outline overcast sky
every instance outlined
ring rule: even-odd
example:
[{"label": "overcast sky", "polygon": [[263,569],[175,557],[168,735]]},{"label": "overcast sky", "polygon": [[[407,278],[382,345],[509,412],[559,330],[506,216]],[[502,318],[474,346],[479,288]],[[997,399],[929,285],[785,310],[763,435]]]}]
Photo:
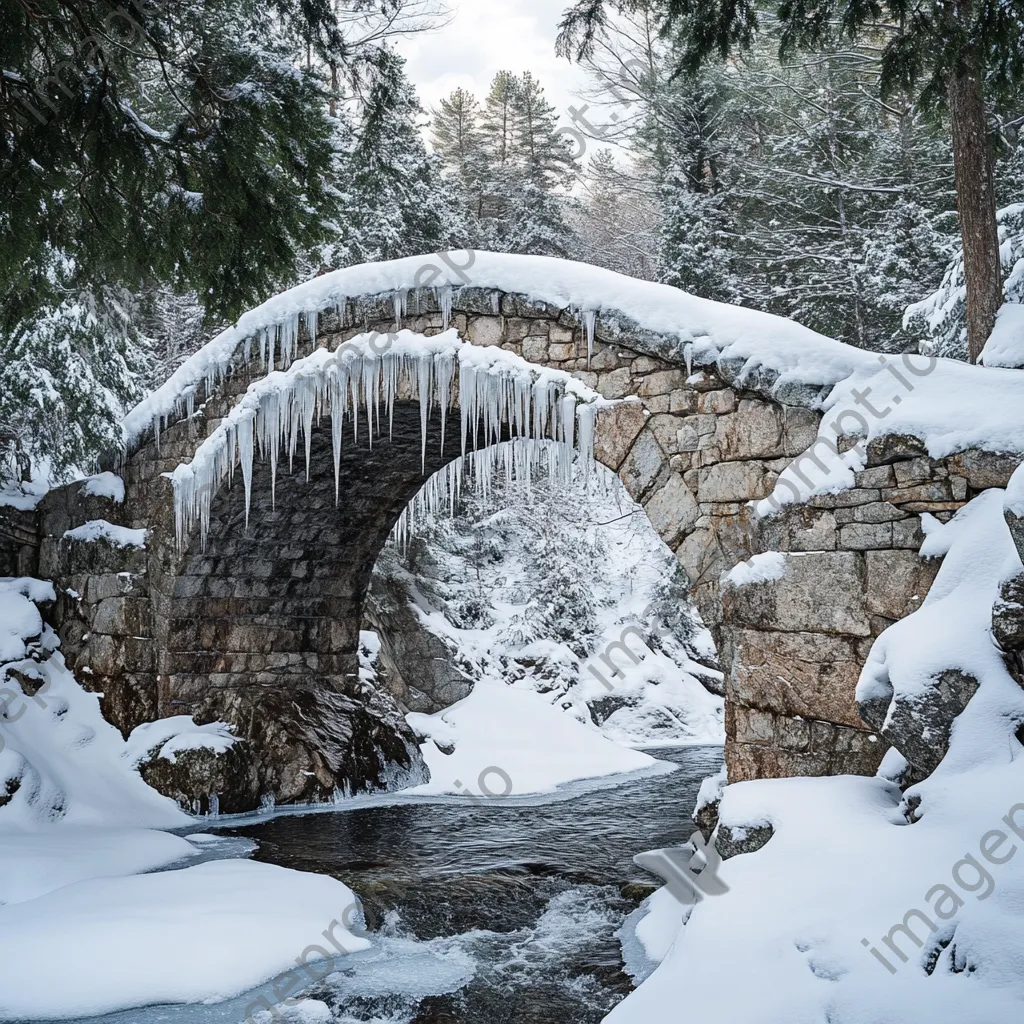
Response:
[{"label": "overcast sky", "polygon": [[560,122],[570,123],[566,108],[575,101],[574,92],[584,85],[585,77],[577,66],[554,54],[557,23],[564,8],[570,5],[570,0],[446,0],[446,4],[455,15],[450,25],[436,32],[420,34],[398,42],[397,49],[408,61],[409,76],[417,88],[421,104],[428,109],[459,86],[470,90],[479,100],[483,99],[496,72],[503,69],[519,73],[529,69],[543,86],[548,100],[555,106]]}]

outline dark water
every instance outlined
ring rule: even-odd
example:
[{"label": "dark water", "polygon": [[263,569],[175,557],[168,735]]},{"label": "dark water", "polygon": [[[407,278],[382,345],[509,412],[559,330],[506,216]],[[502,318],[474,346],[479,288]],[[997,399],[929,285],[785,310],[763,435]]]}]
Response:
[{"label": "dark water", "polygon": [[[338,877],[362,897],[371,938],[392,954],[370,985],[365,964],[354,962],[310,994],[330,1005],[335,1021],[398,1024],[585,1024],[599,1021],[633,986],[624,971],[617,929],[657,881],[632,864],[634,853],[687,840],[694,829],[689,819],[700,781],[721,766],[720,748],[697,747],[651,752],[680,766],[677,771],[584,792],[569,799],[522,805],[503,802],[406,804],[330,813],[279,817],[230,832],[259,842],[255,859]],[[378,991],[390,973],[398,991]],[[454,986],[453,990],[430,995],[423,993]]]},{"label": "dark water", "polygon": [[[689,818],[701,780],[717,771],[723,761],[721,747],[689,747],[650,752],[673,763],[615,784],[603,779],[571,785],[556,796],[470,802],[463,798],[416,799],[392,796],[327,811],[285,812],[247,823],[245,818],[210,826],[209,832],[257,841],[256,860],[335,876],[362,898],[372,949],[333,960],[334,973],[302,994],[304,1004],[248,1017],[252,1024],[595,1024],[632,989],[616,932],[658,882],[632,864],[634,853],[686,841],[694,830]],[[151,1006],[89,1019],[88,1024],[240,1024],[258,996],[274,1003],[272,981],[249,993],[222,1003]],[[212,848],[211,856],[231,855]]]}]

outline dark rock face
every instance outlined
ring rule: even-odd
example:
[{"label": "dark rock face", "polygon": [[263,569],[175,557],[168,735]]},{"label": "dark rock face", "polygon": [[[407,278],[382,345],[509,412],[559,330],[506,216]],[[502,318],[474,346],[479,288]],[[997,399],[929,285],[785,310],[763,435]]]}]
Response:
[{"label": "dark rock face", "polygon": [[415,712],[434,713],[468,696],[474,685],[454,662],[454,653],[441,637],[424,628],[410,604],[408,593],[400,582],[382,575],[374,575],[364,609],[365,622],[380,636],[381,648],[378,657],[385,688],[401,705]]},{"label": "dark rock face", "polygon": [[935,677],[927,693],[913,699],[897,697],[893,707],[891,698],[887,701],[883,698],[861,702],[861,715],[877,728],[882,736],[906,758],[922,777],[931,773],[938,765],[948,750],[953,721],[963,711],[978,688],[978,679],[957,669],[948,669]]},{"label": "dark rock face", "polygon": [[34,511],[20,510],[5,506],[0,506],[0,576],[36,576],[38,568],[39,543],[37,517]]},{"label": "dark rock face", "polygon": [[771,825],[758,825],[742,827],[732,827],[719,822],[714,843],[723,861],[741,854],[756,852],[768,843],[775,831]]}]

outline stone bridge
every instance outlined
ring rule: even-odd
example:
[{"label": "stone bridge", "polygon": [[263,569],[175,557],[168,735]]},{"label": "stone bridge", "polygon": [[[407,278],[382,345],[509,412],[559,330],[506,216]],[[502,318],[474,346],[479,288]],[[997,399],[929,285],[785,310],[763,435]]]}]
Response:
[{"label": "stone bridge", "polygon": [[[814,443],[829,382],[803,383],[761,364],[680,341],[680,333],[653,329],[606,294],[588,311],[568,301],[542,301],[491,272],[489,277],[398,294],[381,286],[350,295],[302,324],[298,351],[338,344],[364,331],[403,327],[430,337],[449,322],[474,346],[500,346],[535,364],[567,371],[609,399],[629,399],[598,413],[594,456],[620,478],[689,575],[694,599],[715,636],[727,682],[727,758],[730,781],[800,774],[872,773],[887,746],[859,717],[853,688],[874,637],[921,602],[938,566],[919,558],[921,511],[946,519],[979,489],[1004,485],[1019,458],[969,451],[933,461],[913,437],[889,436],[872,442],[855,486],[758,518],[749,503],[770,495],[782,470]],[[240,486],[222,489],[213,499],[205,548],[194,534],[177,550],[170,473],[193,455],[252,382],[266,373],[238,344],[214,368],[194,360],[187,400],[165,410],[169,422],[134,441],[118,468],[127,488],[124,501],[88,494],[80,482],[49,493],[36,513],[36,553],[24,513],[8,526],[10,558],[57,584],[59,599],[51,613],[67,659],[85,685],[103,693],[104,714],[126,733],[141,722],[178,714],[230,720],[255,752],[210,784],[231,795],[221,810],[245,809],[270,792],[280,801],[330,798],[331,791],[379,785],[395,772],[416,767],[413,739],[392,701],[360,683],[356,651],[371,568],[394,523],[425,480],[459,453],[432,440],[421,465],[419,403],[403,399],[395,403],[393,433],[346,445],[341,462],[340,501],[336,508],[330,427],[314,428],[310,475],[279,469],[273,506],[269,468],[256,460],[247,530]],[[769,551],[791,552],[783,577],[740,587],[721,582],[724,573],[752,555]],[[65,536],[71,528],[100,519],[149,532],[145,547],[80,542]],[[437,408],[431,411],[432,438],[437,438]]]}]

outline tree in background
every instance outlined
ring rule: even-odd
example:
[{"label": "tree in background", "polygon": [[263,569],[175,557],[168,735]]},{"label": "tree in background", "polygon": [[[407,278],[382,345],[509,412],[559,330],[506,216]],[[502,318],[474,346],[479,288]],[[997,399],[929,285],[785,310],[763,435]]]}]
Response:
[{"label": "tree in background", "polygon": [[[779,28],[778,51],[781,58],[844,43],[870,45],[880,50],[878,84],[882,97],[906,92],[925,107],[949,113],[966,287],[966,326],[970,359],[977,362],[1002,300],[994,183],[994,147],[988,129],[986,104],[1015,92],[1024,71],[1024,49],[1021,45],[1024,0],[929,0],[912,7],[902,0],[784,0],[774,5],[773,17]],[[723,0],[580,0],[562,16],[559,46],[562,53],[582,59],[593,52],[598,35],[607,27],[610,7],[621,13],[653,9],[662,33],[677,41],[678,67],[692,72],[712,61],[750,50],[762,29],[758,5]]]},{"label": "tree in background", "polygon": [[432,145],[442,160],[450,186],[459,196],[467,224],[468,244],[496,251],[565,256],[573,249],[573,233],[566,219],[572,207],[567,192],[575,173],[567,141],[558,131],[555,110],[545,99],[542,87],[528,71],[522,77],[501,70],[494,78],[482,108],[471,94],[459,88],[431,112]]}]

